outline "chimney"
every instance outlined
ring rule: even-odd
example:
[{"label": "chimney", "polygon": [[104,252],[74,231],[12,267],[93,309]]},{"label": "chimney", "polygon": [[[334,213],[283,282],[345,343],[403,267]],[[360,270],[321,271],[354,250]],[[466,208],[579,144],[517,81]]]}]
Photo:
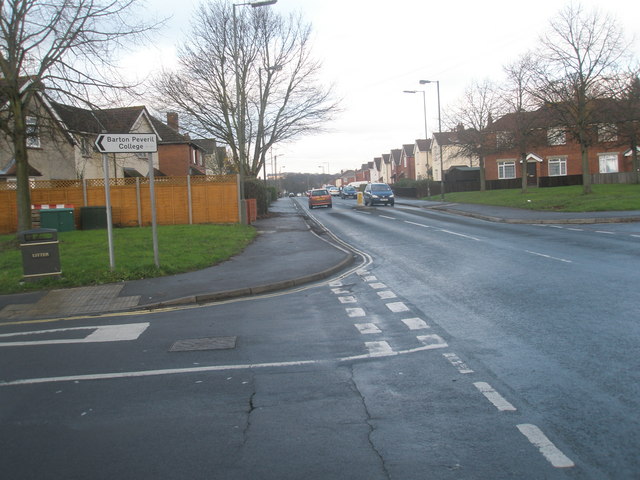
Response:
[{"label": "chimney", "polygon": [[179,131],[179,120],[178,113],[174,112],[168,112],[167,115],[167,125],[172,129],[177,132]]}]

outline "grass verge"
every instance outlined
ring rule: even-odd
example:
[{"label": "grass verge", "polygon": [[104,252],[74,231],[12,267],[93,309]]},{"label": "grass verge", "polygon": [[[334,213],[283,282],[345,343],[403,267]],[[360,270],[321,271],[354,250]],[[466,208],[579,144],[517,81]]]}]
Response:
[{"label": "grass verge", "polygon": [[[593,193],[586,195],[582,193],[582,186],[557,187],[549,188],[531,188],[525,193],[518,189],[497,190],[449,193],[445,195],[445,201],[450,202],[492,205],[537,210],[575,212],[640,210],[640,185],[634,184],[617,184],[613,185],[592,185]],[[434,195],[426,200],[440,201],[440,195]]]},{"label": "grass verge", "polygon": [[242,251],[257,236],[254,227],[238,225],[177,225],[158,227],[159,268],[154,265],[152,231],[150,227],[113,229],[115,270],[111,272],[109,265],[107,230],[93,230],[62,232],[58,233],[60,259],[62,268],[62,277],[58,279],[45,279],[34,282],[21,282],[23,273],[20,247],[16,235],[0,235],[0,294],[4,294],[46,289],[93,285],[129,280],[156,277],[195,270],[215,265]]}]

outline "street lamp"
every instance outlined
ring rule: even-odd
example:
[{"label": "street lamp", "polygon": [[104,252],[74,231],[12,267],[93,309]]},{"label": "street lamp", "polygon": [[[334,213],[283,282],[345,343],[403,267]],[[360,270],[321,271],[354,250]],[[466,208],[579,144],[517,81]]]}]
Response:
[{"label": "street lamp", "polygon": [[[426,95],[424,90],[404,90],[404,93],[408,93],[413,94],[418,93],[422,93],[423,99],[424,122],[425,142],[429,141],[428,140],[427,120],[426,105]],[[429,198],[431,196],[430,189],[430,181],[428,169],[429,169],[428,153],[425,149],[425,151],[427,162],[426,164],[427,168],[427,192]]]},{"label": "street lamp", "polygon": [[[441,122],[440,96],[439,80],[434,81],[428,80],[420,80],[419,83],[424,84],[436,83],[437,87],[438,118],[438,123],[439,133],[442,133]],[[440,164],[441,186],[441,200],[444,201],[444,192],[445,186],[443,166],[442,149],[441,138],[438,142],[439,148]]]},{"label": "street lamp", "polygon": [[244,107],[244,97],[241,92],[240,76],[238,70],[238,39],[237,22],[236,7],[245,6],[249,6],[256,8],[275,4],[278,0],[263,0],[261,1],[237,3],[232,4],[233,28],[233,35],[234,49],[233,56],[236,87],[237,130],[237,135],[239,163],[239,183],[240,211],[240,220],[242,225],[247,223],[245,202],[244,195],[244,170],[246,161],[245,156],[245,135],[244,118],[245,114]]}]

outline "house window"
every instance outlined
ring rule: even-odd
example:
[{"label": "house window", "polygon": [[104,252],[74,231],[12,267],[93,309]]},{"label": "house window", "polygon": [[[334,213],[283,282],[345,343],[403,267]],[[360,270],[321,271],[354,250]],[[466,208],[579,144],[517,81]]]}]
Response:
[{"label": "house window", "polygon": [[615,124],[599,124],[598,127],[598,142],[600,143],[617,141],[617,133]]},{"label": "house window", "polygon": [[26,136],[26,146],[30,148],[40,148],[41,144],[40,145],[39,129],[36,117],[30,116],[26,116],[26,131],[25,129]]},{"label": "house window", "polygon": [[599,154],[599,173],[614,173],[618,172],[618,158],[617,154]]},{"label": "house window", "polygon": [[564,129],[560,128],[550,128],[547,132],[547,136],[548,144],[552,146],[561,145],[566,145],[566,133]]},{"label": "house window", "polygon": [[496,133],[496,144],[497,148],[511,148],[513,145],[513,136],[512,132],[504,131],[500,131]]},{"label": "house window", "polygon": [[505,179],[516,178],[515,165],[515,161],[503,161],[498,163],[498,179]]},{"label": "house window", "polygon": [[550,157],[548,161],[548,172],[549,176],[567,176],[567,157]]}]

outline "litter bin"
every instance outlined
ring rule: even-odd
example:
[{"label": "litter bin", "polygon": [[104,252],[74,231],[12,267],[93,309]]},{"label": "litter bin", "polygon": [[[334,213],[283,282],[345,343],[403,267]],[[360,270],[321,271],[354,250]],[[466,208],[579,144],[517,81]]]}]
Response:
[{"label": "litter bin", "polygon": [[75,229],[74,220],[74,208],[60,208],[56,209],[44,209],[40,210],[40,228],[55,229],[59,232],[71,231]]},{"label": "litter bin", "polygon": [[107,215],[106,206],[86,206],[80,208],[81,225],[83,230],[98,229],[103,229],[107,228]]},{"label": "litter bin", "polygon": [[20,232],[19,237],[23,263],[23,280],[31,281],[49,277],[56,277],[61,275],[61,268],[59,254],[59,243],[57,237],[57,231],[54,229],[41,228],[32,230]]}]

